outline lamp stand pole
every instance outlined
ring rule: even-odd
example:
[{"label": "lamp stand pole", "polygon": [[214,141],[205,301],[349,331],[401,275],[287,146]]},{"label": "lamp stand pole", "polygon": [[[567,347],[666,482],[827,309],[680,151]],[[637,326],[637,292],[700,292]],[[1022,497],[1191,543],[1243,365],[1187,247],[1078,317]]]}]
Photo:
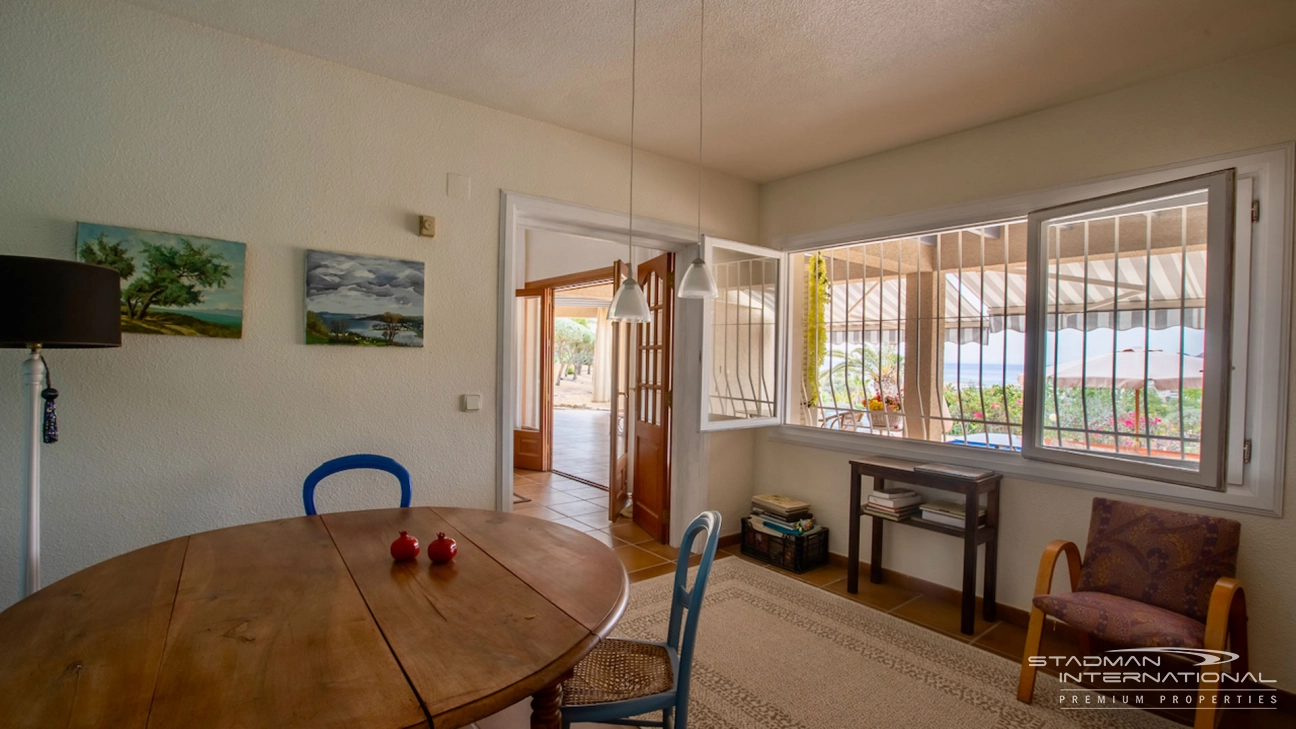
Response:
[{"label": "lamp stand pole", "polygon": [[43,411],[41,394],[46,367],[40,357],[40,345],[32,345],[29,356],[23,363],[22,370],[24,383],[28,391],[29,418],[27,431],[28,439],[28,449],[26,458],[23,535],[24,547],[21,574],[22,595],[26,597],[40,588],[40,448],[42,440]]}]

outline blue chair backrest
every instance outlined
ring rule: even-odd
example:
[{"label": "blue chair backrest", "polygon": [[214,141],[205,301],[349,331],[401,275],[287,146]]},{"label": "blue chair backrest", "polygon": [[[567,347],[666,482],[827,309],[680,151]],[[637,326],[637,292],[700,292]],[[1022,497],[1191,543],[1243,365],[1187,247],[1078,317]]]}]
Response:
[{"label": "blue chair backrest", "polygon": [[[721,516],[717,511],[705,511],[694,519],[685,530],[681,543],[677,564],[667,643],[679,653],[678,700],[679,713],[682,718],[686,714],[690,682],[692,658],[700,610],[718,544]],[[695,539],[704,531],[706,540],[692,589],[687,589],[689,559]]]},{"label": "blue chair backrest", "polygon": [[314,492],[317,485],[324,478],[339,472],[357,469],[371,469],[385,471],[393,475],[398,479],[401,489],[401,508],[407,508],[411,505],[412,495],[411,479],[408,470],[392,458],[370,454],[357,454],[329,460],[311,472],[304,482],[302,496],[306,514],[312,516],[317,514],[314,501]]}]

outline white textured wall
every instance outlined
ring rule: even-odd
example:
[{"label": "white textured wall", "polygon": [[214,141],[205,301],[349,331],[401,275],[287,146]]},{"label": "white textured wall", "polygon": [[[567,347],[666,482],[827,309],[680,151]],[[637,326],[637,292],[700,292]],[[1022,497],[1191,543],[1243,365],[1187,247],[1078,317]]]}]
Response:
[{"label": "white textured wall", "polygon": [[[45,449],[44,560],[46,582],[126,550],[195,531],[301,513],[300,481],[321,460],[366,450],[391,455],[411,468],[416,502],[488,507],[493,504],[498,217],[500,188],[617,210],[626,209],[628,148],[112,2],[97,0],[4,0],[0,16],[0,253],[70,258],[77,219],[231,239],[248,243],[244,339],[232,341],[127,335],[121,350],[49,352],[60,401],[61,443]],[[405,351],[303,346],[303,250],[309,247],[417,259],[427,264],[427,347]],[[0,606],[16,599],[20,495],[20,350],[1,351],[0,406]],[[696,172],[688,164],[637,154],[636,213],[688,224],[695,220]],[[750,183],[710,173],[705,226],[722,236],[754,240],[758,189]],[[396,503],[394,483],[366,486],[340,478],[321,487],[321,509]],[[446,197],[447,172],[472,176],[471,200]],[[430,241],[412,234],[419,212],[438,216],[438,236]],[[459,393],[482,393],[481,412],[458,412]]]},{"label": "white textured wall", "polygon": [[[932,209],[1296,140],[1296,46],[1288,46],[773,183],[761,188],[762,238],[826,229],[849,222]],[[1239,575],[1248,593],[1254,666],[1289,690],[1296,689],[1296,625],[1291,606],[1296,597],[1296,467],[1290,464],[1296,445],[1289,445],[1285,519],[1225,513],[1243,523]],[[1003,485],[999,601],[1028,609],[1040,553],[1050,539],[1065,538],[1084,544],[1091,500],[1097,492],[1008,478]],[[816,513],[832,528],[831,550],[846,553],[849,455],[770,441],[757,446],[756,488],[790,493],[813,501]],[[947,537],[905,528],[887,529],[885,566],[956,588],[960,584],[959,545]]]}]

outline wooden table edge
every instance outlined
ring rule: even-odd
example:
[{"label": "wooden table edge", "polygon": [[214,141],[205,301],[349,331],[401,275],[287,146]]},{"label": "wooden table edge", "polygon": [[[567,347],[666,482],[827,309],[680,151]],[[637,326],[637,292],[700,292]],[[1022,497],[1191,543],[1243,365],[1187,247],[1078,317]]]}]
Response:
[{"label": "wooden table edge", "polygon": [[618,600],[598,627],[561,656],[551,662],[542,669],[523,680],[462,706],[434,715],[429,714],[432,727],[451,726],[464,726],[502,711],[567,678],[572,670],[618,624],[628,606],[630,593],[628,574],[622,564],[622,588]]}]

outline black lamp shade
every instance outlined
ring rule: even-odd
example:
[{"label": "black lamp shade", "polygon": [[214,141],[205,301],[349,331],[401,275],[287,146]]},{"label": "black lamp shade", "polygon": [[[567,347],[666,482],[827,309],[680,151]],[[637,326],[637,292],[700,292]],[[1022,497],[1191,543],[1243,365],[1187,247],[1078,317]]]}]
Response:
[{"label": "black lamp shade", "polygon": [[119,347],[121,343],[120,318],[121,280],[117,271],[106,267],[65,260],[15,256],[0,256],[0,348],[26,348],[35,343],[47,348],[76,348]]}]

